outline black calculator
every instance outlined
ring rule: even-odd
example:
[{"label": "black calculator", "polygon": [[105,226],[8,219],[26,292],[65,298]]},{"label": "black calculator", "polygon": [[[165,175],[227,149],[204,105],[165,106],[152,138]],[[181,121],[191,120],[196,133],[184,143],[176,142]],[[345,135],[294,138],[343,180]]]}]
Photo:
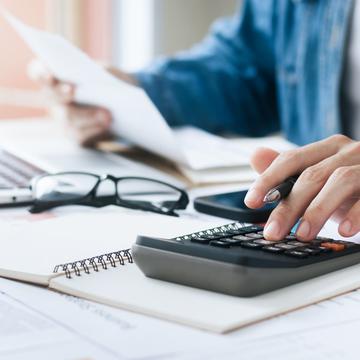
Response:
[{"label": "black calculator", "polygon": [[297,239],[295,234],[291,233],[280,241],[270,241],[263,238],[263,227],[255,225],[244,226],[240,223],[233,223],[227,225],[169,239],[139,236],[132,248],[132,252],[135,262],[143,273],[149,277],[236,296],[247,297],[261,294],[359,263],[360,259],[360,245],[350,242],[323,237],[319,237],[309,242],[304,242]]}]

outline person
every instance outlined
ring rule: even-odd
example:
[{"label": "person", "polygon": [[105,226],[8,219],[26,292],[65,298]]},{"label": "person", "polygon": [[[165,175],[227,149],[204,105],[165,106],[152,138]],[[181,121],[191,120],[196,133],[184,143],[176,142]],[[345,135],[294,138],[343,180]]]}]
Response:
[{"label": "person", "polygon": [[[173,57],[158,59],[146,69],[134,74],[128,74],[116,69],[109,70],[117,77],[144,89],[171,126],[193,125],[215,133],[231,132],[249,136],[262,136],[281,130],[288,139],[301,147],[281,154],[267,148],[258,149],[252,159],[252,165],[261,174],[247,193],[246,204],[251,208],[261,207],[266,192],[292,175],[300,175],[289,196],[278,205],[269,218],[264,233],[267,239],[278,240],[284,237],[300,218],[297,234],[300,239],[309,240],[315,237],[329,218],[333,216],[339,223],[339,233],[347,238],[360,232],[360,3],[352,0],[244,0],[237,13],[231,18],[216,22],[210,34],[198,45]],[[78,104],[73,101],[74,87],[54,78],[44,69],[36,77],[57,99],[66,109],[70,126],[81,144],[91,147],[96,141],[110,136],[111,114],[105,109],[89,105]]]}]

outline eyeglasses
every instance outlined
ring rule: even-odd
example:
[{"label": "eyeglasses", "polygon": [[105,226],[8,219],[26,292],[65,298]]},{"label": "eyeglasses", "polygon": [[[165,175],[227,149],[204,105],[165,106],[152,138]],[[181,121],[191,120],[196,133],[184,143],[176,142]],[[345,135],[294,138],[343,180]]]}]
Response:
[{"label": "eyeglasses", "polygon": [[161,181],[148,178],[138,177],[117,177],[110,175],[99,176],[95,174],[83,172],[63,172],[54,174],[42,175],[33,179],[31,185],[34,199],[34,203],[30,210],[31,213],[39,213],[59,206],[70,205],[82,205],[100,208],[109,205],[116,205],[133,209],[149,211],[165,215],[178,216],[174,210],[185,209],[189,202],[188,194],[183,190],[172,185]]}]

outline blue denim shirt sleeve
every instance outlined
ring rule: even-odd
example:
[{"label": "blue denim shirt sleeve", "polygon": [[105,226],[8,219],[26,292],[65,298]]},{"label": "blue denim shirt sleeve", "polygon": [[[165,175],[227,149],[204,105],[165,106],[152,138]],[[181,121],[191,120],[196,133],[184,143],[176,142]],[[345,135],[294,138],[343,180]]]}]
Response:
[{"label": "blue denim shirt sleeve", "polygon": [[147,68],[134,75],[171,126],[194,125],[212,132],[233,132],[248,136],[262,136],[278,130],[280,126],[277,105],[275,79],[274,29],[276,18],[274,10],[274,0],[246,0],[235,16],[215,23],[210,34],[202,42],[191,49],[172,58],[160,59]]}]

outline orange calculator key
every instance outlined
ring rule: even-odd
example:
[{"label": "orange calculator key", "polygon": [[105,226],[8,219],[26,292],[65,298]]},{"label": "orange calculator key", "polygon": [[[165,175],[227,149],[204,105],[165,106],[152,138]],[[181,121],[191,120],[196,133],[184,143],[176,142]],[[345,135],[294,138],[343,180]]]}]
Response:
[{"label": "orange calculator key", "polygon": [[343,251],[345,249],[345,245],[343,244],[334,243],[328,242],[322,242],[320,246],[337,252],[339,251]]}]

